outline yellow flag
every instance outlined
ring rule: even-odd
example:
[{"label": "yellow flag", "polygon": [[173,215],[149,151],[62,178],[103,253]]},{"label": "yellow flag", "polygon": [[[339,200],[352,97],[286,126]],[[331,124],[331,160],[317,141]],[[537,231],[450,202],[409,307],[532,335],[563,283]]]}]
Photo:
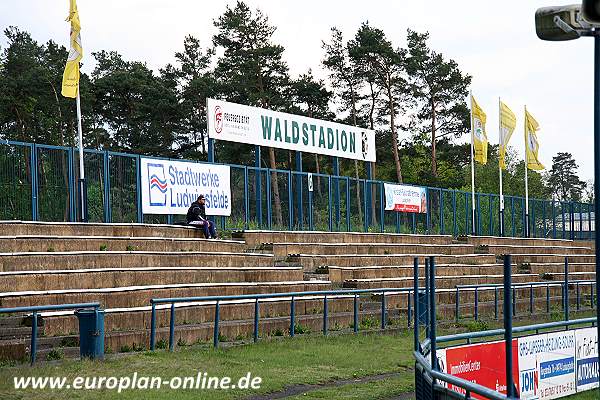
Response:
[{"label": "yellow flag", "polygon": [[71,23],[70,44],[70,51],[63,75],[62,90],[62,95],[66,97],[75,98],[77,95],[79,88],[79,79],[80,75],[79,70],[79,63],[82,58],[83,52],[81,42],[80,29],[81,29],[79,16],[76,3],[76,0],[70,0],[70,12],[67,21]]},{"label": "yellow flag", "polygon": [[526,154],[526,160],[527,168],[534,170],[542,170],[546,168],[541,164],[538,158],[539,144],[536,133],[539,129],[539,124],[527,110],[525,110],[525,132]]},{"label": "yellow flag", "polygon": [[487,155],[488,141],[485,129],[486,118],[486,114],[476,102],[473,96],[471,96],[472,133],[472,141],[474,149],[474,160],[482,164],[487,164]]},{"label": "yellow flag", "polygon": [[500,127],[499,150],[499,164],[502,169],[506,169],[505,156],[508,143],[516,126],[516,117],[514,113],[502,102],[500,102]]}]

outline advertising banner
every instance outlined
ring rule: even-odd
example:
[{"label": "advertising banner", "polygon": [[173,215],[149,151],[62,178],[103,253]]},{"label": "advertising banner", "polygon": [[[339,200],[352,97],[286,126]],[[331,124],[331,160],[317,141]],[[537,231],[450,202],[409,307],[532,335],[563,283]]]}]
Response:
[{"label": "advertising banner", "polygon": [[[445,353],[438,353],[440,364],[440,370],[455,376],[486,387],[506,395],[505,346],[504,340],[496,342],[483,343],[450,348],[445,349]],[[449,384],[448,388],[456,392],[464,394],[464,389]],[[517,339],[513,340],[513,361],[516,357],[517,351]],[[518,382],[518,368],[514,368],[513,377],[515,384]],[[473,394],[474,398],[484,399],[483,397]]]},{"label": "advertising banner", "polygon": [[197,199],[198,195],[203,194],[206,199],[206,215],[230,216],[231,210],[230,167],[228,166],[188,162],[141,158],[141,176],[142,208],[143,214],[186,214],[191,203]]},{"label": "advertising banner", "polygon": [[375,132],[371,130],[297,115],[279,112],[212,99],[207,99],[207,110],[208,132],[210,138],[215,139],[284,149],[372,162],[376,162]]},{"label": "advertising banner", "polygon": [[598,341],[597,328],[589,328],[579,329],[575,331],[576,343],[576,383],[578,392],[598,388],[599,369],[598,358]]},{"label": "advertising banner", "polygon": [[419,213],[427,213],[427,192],[425,187],[419,187],[404,185],[391,184],[385,183],[384,185],[385,197],[386,201],[385,206],[385,211],[393,211]]},{"label": "advertising banner", "polygon": [[519,338],[518,343],[519,389],[521,399],[555,399],[576,393],[575,372],[575,331],[564,331]]}]

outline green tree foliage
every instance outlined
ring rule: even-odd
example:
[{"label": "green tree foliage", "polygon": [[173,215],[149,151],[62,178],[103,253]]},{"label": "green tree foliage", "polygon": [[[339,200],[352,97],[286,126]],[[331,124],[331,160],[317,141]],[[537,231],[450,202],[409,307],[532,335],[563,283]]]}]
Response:
[{"label": "green tree foliage", "polygon": [[577,174],[578,166],[570,153],[566,152],[559,152],[553,159],[552,167],[548,174],[548,185],[551,189],[553,198],[560,201],[580,201],[586,185]]}]

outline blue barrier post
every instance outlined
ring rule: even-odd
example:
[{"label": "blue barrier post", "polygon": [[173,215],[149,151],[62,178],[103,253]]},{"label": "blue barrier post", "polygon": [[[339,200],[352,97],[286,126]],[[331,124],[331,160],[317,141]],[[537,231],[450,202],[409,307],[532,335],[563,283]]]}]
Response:
[{"label": "blue barrier post", "polygon": [[435,285],[435,260],[432,255],[429,259],[429,265],[430,269],[429,276],[430,282],[429,301],[430,315],[429,319],[430,331],[430,342],[431,362],[431,366],[434,371],[438,370],[437,356],[436,333],[436,322]]},{"label": "blue barrier post", "polygon": [[255,147],[255,181],[256,211],[256,215],[258,227],[262,228],[263,224],[262,205],[262,180],[261,157],[261,148],[258,144]]},{"label": "blue barrier post", "polygon": [[309,189],[308,194],[308,218],[309,230],[314,230],[313,213],[313,191]]},{"label": "blue barrier post", "polygon": [[555,202],[556,201],[552,200],[552,217],[553,235],[553,239],[556,239],[556,213]]},{"label": "blue barrier post", "polygon": [[457,219],[456,200],[456,191],[452,191],[452,198],[453,218],[453,235],[456,236],[458,235],[457,224]]},{"label": "blue barrier post", "polygon": [[150,350],[154,351],[155,349],[155,345],[156,325],[156,307],[154,303],[152,303],[151,314],[151,322],[150,343]]},{"label": "blue barrier post", "polygon": [[494,289],[494,316],[497,321],[498,319],[498,289],[496,286]]},{"label": "blue barrier post", "polygon": [[444,235],[445,234],[445,230],[444,211],[444,194],[445,190],[444,189],[440,189],[440,234]]},{"label": "blue barrier post", "polygon": [[[427,256],[425,259],[425,293],[427,300],[428,301],[429,301],[430,293],[430,285],[429,272],[430,274],[429,264],[430,260]],[[425,319],[426,337],[430,337],[429,322],[429,313],[425,313]],[[430,305],[427,307],[431,307]]]},{"label": "blue barrier post", "polygon": [[174,350],[174,341],[175,321],[175,303],[171,303],[170,321],[169,342],[169,349],[172,353]]},{"label": "blue barrier post", "polygon": [[267,217],[267,225],[268,229],[272,229],[272,210],[271,187],[271,180],[272,178],[270,169],[267,168],[265,171],[266,171],[266,195]]},{"label": "blue barrier post", "polygon": [[411,293],[409,292],[407,292],[407,327],[410,328],[411,324],[412,314],[412,310]]},{"label": "blue barrier post", "polygon": [[506,371],[507,397],[512,398],[515,396],[514,389],[513,375],[512,370],[513,366],[512,353],[512,313],[507,311],[511,306],[511,287],[512,285],[511,256],[506,254],[504,257],[504,328]]},{"label": "blue barrier post", "polygon": [[208,162],[210,163],[214,163],[215,161],[215,156],[214,139],[210,138],[208,140]]},{"label": "blue barrier post", "polygon": [[329,231],[332,232],[333,230],[333,218],[332,213],[333,215],[332,208],[332,180],[331,182],[332,177],[328,175],[328,223]]},{"label": "blue barrier post", "polygon": [[213,338],[213,348],[217,348],[219,344],[219,330],[220,310],[220,301],[218,300],[216,301],[215,310],[215,316]]},{"label": "blue barrier post", "polygon": [[346,221],[347,231],[350,232],[351,230],[351,221],[350,217],[351,213],[351,207],[350,192],[351,194],[350,185],[350,178],[346,176]]},{"label": "blue barrier post", "polygon": [[546,286],[546,313],[550,313],[550,286],[548,283]]},{"label": "blue barrier post", "polygon": [[257,342],[259,338],[259,319],[260,315],[259,302],[258,297],[255,302],[254,309],[254,327],[253,336],[254,342]]},{"label": "blue barrier post", "polygon": [[353,314],[353,328],[355,333],[357,333],[359,329],[359,310],[358,295],[356,294],[354,295]]},{"label": "blue barrier post", "polygon": [[137,215],[137,222],[142,224],[143,220],[142,202],[141,193],[141,156],[137,155],[135,159],[136,159],[136,193]]},{"label": "blue barrier post", "polygon": [[[37,147],[35,143],[34,143],[29,146],[30,148],[30,165],[31,187],[31,195],[32,217],[33,222],[38,220],[38,193],[37,182],[38,178],[37,157]],[[69,183],[72,186],[71,180]]]},{"label": "blue barrier post", "polygon": [[413,278],[414,288],[413,292],[414,300],[414,350],[418,352],[420,347],[419,334],[419,316],[420,312],[419,305],[419,276],[419,260],[416,256],[414,259],[413,273],[414,279]]},{"label": "blue barrier post", "polygon": [[565,257],[564,264],[564,289],[563,294],[564,316],[564,320],[567,321],[569,320],[569,276],[568,257]]},{"label": "blue barrier post", "polygon": [[381,329],[384,330],[386,326],[386,302],[385,291],[382,291],[381,296]]},{"label": "blue barrier post", "polygon": [[340,191],[339,174],[340,176],[339,167],[339,157],[332,157],[333,170],[333,174],[335,177],[335,194],[334,198],[335,206],[335,213],[336,217],[335,221],[336,231],[340,230],[341,211],[340,196]]},{"label": "blue barrier post", "polygon": [[103,204],[104,222],[110,223],[112,218],[111,219],[110,190],[110,159],[108,151],[103,151],[103,184],[104,188],[103,193]]},{"label": "blue barrier post", "polygon": [[294,209],[293,186],[292,173],[291,171],[287,171],[288,189],[288,217],[289,215],[288,221],[289,229],[290,231],[294,230]]},{"label": "blue barrier post", "polygon": [[373,179],[372,172],[372,166],[371,162],[366,162],[365,165],[366,173],[366,177],[364,190],[365,198],[365,232],[367,232],[370,225],[372,204],[372,192],[371,187],[372,183],[371,180]]},{"label": "blue barrier post", "polygon": [[249,222],[250,218],[249,213],[250,205],[249,200],[250,202],[249,195],[249,177],[248,168],[246,165],[244,168],[244,227],[245,229],[249,229]]},{"label": "blue barrier post", "polygon": [[534,308],[534,304],[533,289],[533,285],[530,285],[529,302],[529,308],[530,314],[533,314]]},{"label": "blue barrier post", "polygon": [[576,308],[578,312],[580,309],[580,287],[579,282],[576,282]]},{"label": "blue barrier post", "polygon": [[380,184],[380,197],[379,195],[380,201],[380,219],[381,233],[385,232],[385,205],[384,188],[384,184],[382,181]]},{"label": "blue barrier post", "polygon": [[328,302],[327,295],[324,296],[323,307],[323,334],[326,335],[327,335],[328,327]]},{"label": "blue barrier post", "polygon": [[290,329],[289,329],[291,338],[292,337],[294,337],[295,333],[295,300],[294,296],[291,297],[290,306]]},{"label": "blue barrier post", "polygon": [[302,151],[295,151],[296,157],[295,164],[297,173],[296,174],[296,185],[295,189],[297,196],[297,225],[299,230],[303,230],[303,184],[302,180],[303,176],[302,172],[303,170],[302,155]]},{"label": "blue barrier post", "polygon": [[77,207],[76,204],[77,203],[76,198],[77,197],[73,163],[74,154],[74,150],[71,146],[67,152],[68,168],[68,174],[69,200],[69,221],[73,222],[77,221],[76,210]]},{"label": "blue barrier post", "polygon": [[478,287],[475,287],[474,296],[474,318],[477,322],[478,318],[478,297],[479,299],[478,292]]},{"label": "blue barrier post", "polygon": [[32,327],[31,346],[30,363],[32,366],[35,362],[36,358],[37,346],[38,324],[38,316],[37,312],[34,311],[32,317]]}]

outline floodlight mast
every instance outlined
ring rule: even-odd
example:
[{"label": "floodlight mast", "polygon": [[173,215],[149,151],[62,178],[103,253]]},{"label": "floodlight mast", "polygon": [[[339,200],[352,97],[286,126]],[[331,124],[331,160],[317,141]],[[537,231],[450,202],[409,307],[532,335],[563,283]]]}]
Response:
[{"label": "floodlight mast", "polygon": [[[540,39],[553,41],[578,39],[583,36],[592,36],[594,40],[594,229],[596,284],[596,296],[597,338],[600,338],[600,240],[595,223],[595,217],[600,215],[600,5],[598,0],[583,0],[584,14],[580,5],[575,5],[559,7],[546,7],[538,9],[535,16],[536,32]],[[551,17],[555,27],[559,28],[560,32],[550,24],[549,17]],[[592,295],[592,305],[594,300]]]}]

